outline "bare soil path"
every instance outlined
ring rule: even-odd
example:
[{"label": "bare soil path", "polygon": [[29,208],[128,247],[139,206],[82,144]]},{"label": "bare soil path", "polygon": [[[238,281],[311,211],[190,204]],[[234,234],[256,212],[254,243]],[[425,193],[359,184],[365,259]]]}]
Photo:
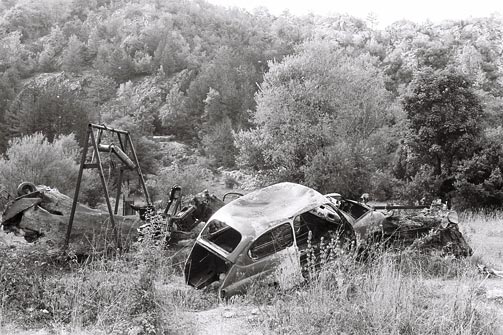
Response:
[{"label": "bare soil path", "polygon": [[201,335],[244,335],[246,334],[255,335],[265,334],[255,326],[258,320],[260,312],[257,308],[251,306],[233,305],[221,305],[216,308],[204,311],[194,312],[190,313],[190,317],[195,324],[194,334]]}]

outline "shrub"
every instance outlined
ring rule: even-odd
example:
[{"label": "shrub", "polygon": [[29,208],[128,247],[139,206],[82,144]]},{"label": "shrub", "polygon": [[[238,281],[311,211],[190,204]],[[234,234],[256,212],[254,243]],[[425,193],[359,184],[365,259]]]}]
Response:
[{"label": "shrub", "polygon": [[370,193],[373,200],[386,201],[391,199],[395,199],[402,182],[394,177],[391,173],[384,171],[377,171],[371,175],[370,184]]},{"label": "shrub", "polygon": [[304,180],[307,186],[313,187],[322,193],[337,192],[342,194],[346,197],[353,198],[358,198],[361,194],[369,191],[370,177],[373,166],[370,157],[369,149],[362,145],[356,145],[344,143],[339,143],[322,150],[318,153],[314,154],[312,160],[303,168]]},{"label": "shrub", "polygon": [[58,188],[63,193],[68,193],[73,190],[78,172],[78,167],[77,160],[79,153],[79,147],[73,134],[69,135],[61,135],[55,139],[52,143],[47,140],[45,136],[40,133],[12,139],[9,143],[9,147],[4,157],[0,159],[0,184],[4,185],[10,193],[15,194],[16,188],[21,182],[26,181]]},{"label": "shrub", "polygon": [[502,150],[499,144],[495,145],[493,144],[486,147],[476,153],[473,157],[462,162],[457,169],[455,186],[456,190],[454,193],[454,202],[457,208],[461,209],[488,208],[499,208],[503,203],[503,179],[501,171],[503,168],[503,162],[501,159]]},{"label": "shrub", "polygon": [[264,156],[264,148],[265,142],[260,131],[255,129],[244,131],[242,130],[236,133],[235,139],[235,143],[238,153],[236,160],[237,165],[242,168],[247,168],[258,171],[269,167]]},{"label": "shrub", "polygon": [[429,203],[436,198],[436,194],[439,187],[439,182],[437,177],[433,173],[433,168],[423,165],[415,175],[409,180],[405,182],[401,186],[398,191],[400,195],[399,198],[417,202]]},{"label": "shrub", "polygon": [[211,159],[213,165],[218,167],[221,166],[229,168],[235,166],[236,147],[234,143],[234,135],[231,122],[229,119],[225,119],[225,120],[209,128],[208,132],[203,136],[202,141],[203,146],[206,153]]},{"label": "shrub", "polygon": [[[73,134],[67,135],[61,135],[51,142],[41,133],[34,134],[12,139],[9,143],[9,147],[4,157],[0,158],[0,183],[8,193],[15,196],[17,186],[24,181],[32,182],[37,185],[41,184],[56,188],[61,192],[72,197],[75,189],[79,168],[80,148]],[[101,184],[96,170],[85,170],[82,182],[79,201],[86,203],[93,207],[102,199],[103,193]]]},{"label": "shrub", "polygon": [[157,177],[152,179],[147,182],[149,187],[153,191],[151,195],[154,197],[166,198],[169,191],[175,185],[181,186],[184,195],[193,195],[208,188],[210,180],[212,179],[212,172],[201,163],[199,162],[184,165],[175,163],[168,167],[162,169]]}]

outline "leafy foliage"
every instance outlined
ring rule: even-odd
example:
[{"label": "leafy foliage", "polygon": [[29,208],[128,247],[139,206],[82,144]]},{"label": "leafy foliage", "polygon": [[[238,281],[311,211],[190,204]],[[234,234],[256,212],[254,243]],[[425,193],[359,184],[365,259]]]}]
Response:
[{"label": "leafy foliage", "polygon": [[59,189],[62,193],[67,193],[73,190],[75,183],[78,171],[77,157],[79,153],[79,147],[73,135],[62,136],[55,138],[51,144],[41,133],[36,134],[14,139],[10,141],[9,147],[4,157],[0,158],[0,184],[3,184],[11,194],[15,194],[16,187],[22,182],[27,181],[37,184],[49,185]]},{"label": "leafy foliage", "polygon": [[419,164],[425,164],[433,166],[435,175],[439,176],[443,173],[450,176],[459,161],[471,156],[474,152],[476,143],[481,134],[481,121],[483,117],[482,106],[469,81],[462,75],[450,72],[436,72],[429,70],[419,74],[412,84],[411,94],[404,99],[404,108],[407,113],[411,131],[409,145]]},{"label": "leafy foliage", "polygon": [[[7,150],[9,139],[41,132],[50,140],[73,132],[81,145],[87,122],[107,123],[130,130],[139,146],[144,143],[141,160],[152,174],[158,172],[157,150],[147,138],[153,135],[167,135],[201,150],[216,165],[250,168],[274,179],[300,181],[321,189],[341,188],[355,195],[364,189],[388,197],[399,197],[415,179],[419,186],[434,179],[440,188],[446,179],[453,190],[457,181],[471,180],[465,162],[484,147],[483,130],[489,131],[503,122],[503,91],[501,49],[503,32],[501,16],[435,23],[399,21],[382,30],[376,28],[375,17],[370,16],[365,20],[343,15],[295,17],[287,12],[275,17],[262,8],[251,12],[220,7],[202,1],[152,0],[119,1],[11,0],[0,3],[0,154]],[[435,91],[434,85],[450,85],[450,92]],[[432,176],[425,175],[423,165],[433,166]],[[340,169],[357,169],[360,173],[334,171]],[[429,97],[421,96],[420,90],[434,92]],[[389,176],[397,186],[391,187],[384,176]],[[402,101],[407,101],[413,113],[409,112]],[[415,177],[420,172],[425,179],[421,181]],[[350,154],[341,161],[335,157]],[[495,172],[495,165],[486,169]],[[456,74],[444,69],[456,69]]]},{"label": "leafy foliage", "polygon": [[[367,141],[370,136],[385,124],[389,116],[386,110],[391,104],[384,86],[382,73],[373,65],[374,59],[366,55],[362,55],[355,58],[341,50],[337,50],[337,46],[319,42],[311,42],[304,45],[299,55],[287,57],[282,63],[272,63],[257,98],[257,110],[253,117],[257,130],[253,133],[261,139],[254,142],[260,143],[266,165],[259,167],[271,170],[275,178],[303,182],[325,191],[339,187],[350,196],[354,196],[364,188],[372,170],[372,144]],[[257,152],[253,147],[241,145],[242,149]],[[244,156],[252,156],[257,154],[243,152]],[[249,133],[241,138],[251,137]]]}]

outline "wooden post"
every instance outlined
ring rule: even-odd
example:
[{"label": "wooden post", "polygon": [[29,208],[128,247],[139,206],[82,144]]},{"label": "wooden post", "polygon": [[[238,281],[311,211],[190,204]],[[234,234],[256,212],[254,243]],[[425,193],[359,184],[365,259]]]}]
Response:
[{"label": "wooden post", "polygon": [[136,166],[136,168],[139,178],[141,184],[146,198],[147,204],[147,205],[151,205],[151,201],[145,182],[141,169],[136,153],[135,149],[130,136],[131,135],[127,134],[127,140],[131,148],[135,162]]},{"label": "wooden post", "polygon": [[[121,249],[121,245],[117,230],[115,223],[114,216],[111,205],[110,201],[109,196],[108,186],[105,179],[99,151],[98,144],[95,139],[93,131],[91,133],[92,142],[94,149],[94,151],[98,167],[98,169],[105,195],[105,198],[108,210],[110,216],[110,220],[112,227],[116,243],[117,248]],[[100,134],[102,131],[100,129]]]},{"label": "wooden post", "polygon": [[64,249],[68,247],[70,237],[74,218],[75,213],[82,179],[84,167],[86,161],[89,142],[90,133],[92,133],[91,125],[89,125],[87,131],[86,135],[86,139],[84,143],[84,147],[81,160],[77,181],[70,216],[69,222],[68,226],[65,240]]}]

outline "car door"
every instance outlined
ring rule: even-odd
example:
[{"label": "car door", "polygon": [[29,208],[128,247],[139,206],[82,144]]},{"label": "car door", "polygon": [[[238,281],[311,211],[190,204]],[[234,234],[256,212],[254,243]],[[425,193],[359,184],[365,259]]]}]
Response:
[{"label": "car door", "polygon": [[247,287],[261,279],[267,278],[266,280],[269,284],[278,285],[282,288],[289,288],[302,280],[298,250],[296,246],[295,241],[292,224],[288,221],[263,233],[251,243],[245,255],[241,255],[247,260],[240,262],[233,267],[221,287],[221,291],[226,291],[222,295],[228,296],[245,291]]}]

